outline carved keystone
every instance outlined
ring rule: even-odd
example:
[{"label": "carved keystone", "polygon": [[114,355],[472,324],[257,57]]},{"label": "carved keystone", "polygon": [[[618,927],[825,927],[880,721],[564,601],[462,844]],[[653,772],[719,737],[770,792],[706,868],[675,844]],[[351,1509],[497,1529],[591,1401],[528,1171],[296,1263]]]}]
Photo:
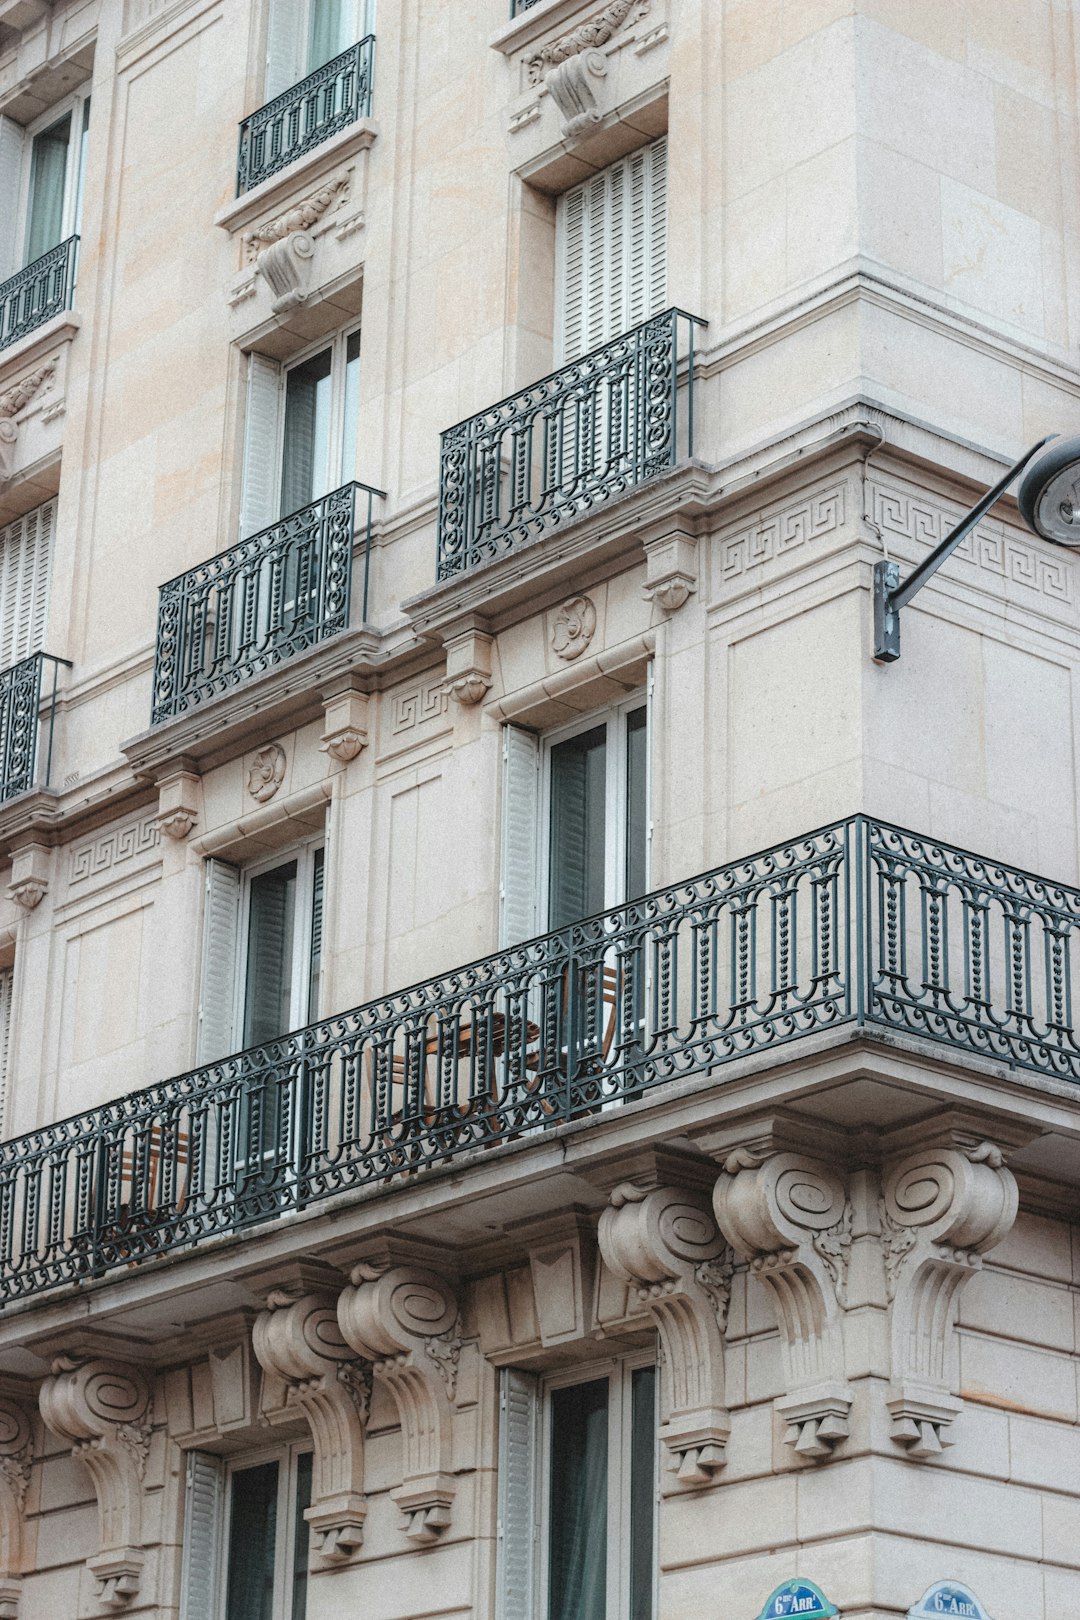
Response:
[{"label": "carved keystone", "polygon": [[727,1157],[713,1196],[718,1226],[773,1296],[781,1342],[787,1394],[775,1404],[788,1423],[785,1439],[801,1457],[825,1457],[848,1433],[852,1392],[846,1384],[842,1329],[852,1217],[844,1183],[837,1173],[819,1161],[790,1152],[769,1152],[741,1146]]},{"label": "carved keystone", "polygon": [[105,1608],[117,1610],[129,1604],[138,1591],[144,1555],[142,1548],[142,1488],[150,1447],[150,1389],[143,1371],[135,1366],[106,1359],[59,1356],[53,1361],[53,1371],[40,1388],[39,1403],[44,1422],[57,1436],[72,1443],[73,1450],[91,1474],[98,1500],[101,1548],[87,1563],[98,1582],[98,1595]]},{"label": "carved keystone", "polygon": [[886,1174],[881,1202],[882,1234],[887,1294],[891,1302],[892,1381],[886,1403],[891,1416],[891,1437],[916,1459],[937,1454],[953,1440],[948,1430],[964,1404],[955,1394],[953,1325],[959,1291],[982,1264],[982,1255],[1005,1237],[1015,1220],[1018,1198],[1016,1179],[1006,1167],[1001,1149],[991,1142],[972,1140],[957,1146],[928,1146],[897,1161]]},{"label": "carved keystone", "polygon": [[623,1182],[611,1192],[609,1207],[602,1213],[597,1237],[606,1266],[620,1279],[633,1284],[656,1325],[663,1346],[666,1375],[670,1382],[670,1409],[658,1432],[671,1457],[670,1467],[680,1488],[711,1485],[724,1462],[731,1421],[725,1407],[723,1334],[730,1292],[731,1266],[727,1246],[714,1221],[706,1194],[669,1186],[647,1189]]},{"label": "carved keystone", "polygon": [[406,1535],[420,1546],[434,1543],[449,1523],[455,1486],[452,1469],[451,1404],[454,1398],[461,1345],[458,1298],[452,1286],[435,1272],[418,1265],[360,1261],[351,1272],[352,1287],[344,1289],[338,1301],[338,1318],[343,1337],[356,1353],[373,1362],[375,1375],[385,1383],[398,1411],[404,1451],[403,1483],[390,1493],[403,1514]]},{"label": "carved keystone", "polygon": [[278,1289],[268,1295],[266,1307],[253,1324],[253,1347],[263,1369],[282,1377],[311,1427],[314,1443],[312,1504],[304,1514],[314,1534],[316,1552],[330,1561],[343,1562],[354,1556],[362,1544],[367,1505],[364,1490],[364,1436],[370,1409],[371,1366],[357,1357],[342,1336],[337,1317],[337,1298],[333,1292]]},{"label": "carved keystone", "polygon": [[18,1610],[21,1583],[19,1577],[28,1566],[25,1540],[25,1500],[31,1477],[32,1451],[31,1427],[28,1413],[17,1401],[0,1395],[0,1620],[14,1620]]}]

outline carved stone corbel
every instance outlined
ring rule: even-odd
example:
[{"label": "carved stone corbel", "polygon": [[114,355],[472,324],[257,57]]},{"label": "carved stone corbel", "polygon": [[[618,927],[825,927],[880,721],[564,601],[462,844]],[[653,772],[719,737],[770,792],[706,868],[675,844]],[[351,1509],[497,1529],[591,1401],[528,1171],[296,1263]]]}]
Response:
[{"label": "carved stone corbel", "polygon": [[471,629],[446,641],[447,677],[443,688],[455,701],[465,706],[475,705],[482,700],[492,684],[492,635]]},{"label": "carved stone corbel", "polygon": [[646,565],[646,579],[641,592],[648,600],[655,601],[665,612],[672,613],[680,609],[697,589],[698,579],[698,542],[695,536],[676,531],[664,534],[645,543]]},{"label": "carved stone corbel", "polygon": [[28,1566],[25,1542],[25,1501],[31,1478],[32,1448],[30,1417],[20,1403],[5,1396],[0,1396],[0,1620],[14,1620],[18,1613],[22,1573]]},{"label": "carved stone corbel", "polygon": [[667,1186],[649,1189],[623,1182],[615,1188],[600,1219],[598,1241],[605,1263],[618,1278],[636,1285],[638,1296],[651,1315],[660,1336],[670,1397],[669,1409],[659,1432],[679,1488],[711,1485],[725,1462],[725,1448],[731,1427],[725,1404],[723,1335],[730,1292],[731,1266],[728,1248],[716,1225],[705,1193]]},{"label": "carved stone corbel", "polygon": [[269,287],[272,296],[271,307],[275,314],[285,313],[307,300],[314,246],[313,238],[306,231],[294,231],[273,242],[259,253],[256,262],[257,269]]},{"label": "carved stone corbel", "polygon": [[898,1160],[886,1173],[880,1207],[887,1296],[890,1300],[892,1379],[887,1398],[892,1438],[915,1459],[935,1455],[953,1440],[948,1430],[964,1404],[955,1393],[953,1328],[959,1291],[981,1266],[983,1254],[1003,1239],[1014,1222],[1018,1201],[1017,1185],[998,1145],[973,1138],[955,1145],[929,1145]]},{"label": "carved stone corbel", "polygon": [[38,843],[28,843],[16,850],[12,855],[11,878],[7,891],[10,898],[26,911],[33,910],[40,903],[47,891],[51,873],[52,851],[48,846]]},{"label": "carved stone corbel", "polygon": [[545,84],[562,116],[562,134],[565,140],[573,140],[591,126],[600,122],[603,116],[598,103],[594,81],[606,77],[608,65],[603,50],[590,49],[569,57],[545,73]]},{"label": "carved stone corbel", "polygon": [[18,424],[9,418],[0,417],[0,481],[5,481],[13,475],[15,463],[15,447],[18,437]]},{"label": "carved stone corbel", "polygon": [[373,1362],[375,1375],[384,1383],[395,1404],[401,1426],[404,1460],[402,1484],[389,1493],[402,1512],[406,1536],[420,1546],[435,1542],[448,1525],[455,1488],[452,1466],[452,1411],[461,1346],[458,1297],[452,1286],[436,1273],[420,1265],[362,1261],[351,1271],[352,1286],[343,1291],[338,1302],[338,1318],[343,1337],[357,1354]]},{"label": "carved stone corbel", "polygon": [[86,1561],[98,1584],[98,1598],[105,1609],[120,1610],[129,1604],[138,1592],[144,1556],[142,1545],[142,1490],[149,1453],[151,1394],[145,1374],[136,1366],[102,1358],[63,1356],[54,1359],[52,1374],[44,1381],[38,1398],[45,1423],[57,1436],[73,1444],[73,1453],[86,1465],[94,1484],[99,1509],[100,1551]]},{"label": "carved stone corbel", "polygon": [[316,1553],[328,1560],[341,1563],[354,1556],[362,1544],[367,1505],[364,1490],[364,1436],[370,1409],[371,1369],[343,1339],[337,1318],[337,1298],[334,1292],[278,1289],[268,1295],[266,1307],[253,1324],[253,1347],[262,1369],[282,1378],[310,1425],[314,1441],[312,1501],[304,1516],[314,1532]]},{"label": "carved stone corbel", "polygon": [[849,1432],[849,1415],[853,1397],[846,1380],[842,1324],[853,1213],[842,1177],[820,1161],[794,1153],[744,1146],[727,1155],[712,1198],[719,1228],[773,1296],[780,1336],[787,1393],[775,1405],[788,1424],[784,1439],[803,1457],[825,1457]]},{"label": "carved stone corbel", "polygon": [[201,779],[197,772],[187,769],[180,769],[159,780],[159,802],[156,824],[164,835],[179,842],[187,837],[198,819],[201,803]]},{"label": "carved stone corbel", "polygon": [[351,763],[367,745],[369,740],[369,695],[352,684],[352,677],[348,677],[348,684],[324,693],[324,728],[319,749],[342,764]]}]

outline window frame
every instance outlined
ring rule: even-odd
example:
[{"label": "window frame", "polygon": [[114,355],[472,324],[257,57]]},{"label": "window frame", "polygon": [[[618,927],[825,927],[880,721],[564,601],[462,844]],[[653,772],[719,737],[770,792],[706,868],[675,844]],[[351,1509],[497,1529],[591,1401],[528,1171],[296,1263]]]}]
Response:
[{"label": "window frame", "polygon": [[[292,1620],[291,1609],[292,1588],[296,1571],[294,1552],[295,1509],[299,1458],[313,1454],[313,1442],[308,1438],[283,1443],[226,1459],[224,1471],[220,1533],[221,1556],[217,1582],[216,1615],[222,1620],[228,1620],[227,1604],[230,1567],[230,1545],[233,1481],[238,1473],[274,1462],[279,1465],[275,1543],[273,1620]],[[309,1568],[310,1572],[310,1533],[309,1529]]]},{"label": "window frame", "polygon": [[60,234],[57,245],[80,232],[85,175],[83,137],[89,133],[88,104],[91,100],[92,84],[88,78],[79,87],[56,102],[23,128],[23,143],[15,237],[20,269],[35,261],[27,258],[34,140],[70,113],[72,133],[66,160]]},{"label": "window frame", "polygon": [[652,681],[648,681],[621,700],[540,735],[539,801],[537,823],[538,921],[541,933],[547,932],[551,892],[552,851],[551,826],[551,749],[602,724],[607,727],[605,770],[605,834],[604,911],[625,902],[628,819],[627,791],[629,750],[627,722],[630,714],[644,708],[646,712],[645,839],[645,892],[651,882],[651,791]]},{"label": "window frame", "polygon": [[607,1611],[606,1620],[629,1620],[630,1587],[631,1512],[630,1471],[632,1455],[632,1378],[635,1370],[650,1367],[656,1370],[656,1407],[654,1413],[652,1493],[652,1620],[658,1619],[658,1544],[660,1488],[660,1455],[659,1432],[661,1393],[661,1369],[655,1350],[644,1349],[542,1374],[539,1383],[539,1416],[535,1487],[539,1506],[539,1539],[534,1599],[539,1620],[549,1620],[550,1585],[552,1400],[552,1392],[606,1378],[608,1382],[608,1456]]},{"label": "window frame", "polygon": [[[323,898],[325,916],[325,866],[327,840],[325,830],[267,856],[240,866],[240,908],[237,932],[236,975],[233,1015],[234,1040],[241,1042],[235,1049],[242,1050],[247,1008],[247,962],[250,932],[251,881],[295,860],[297,867],[292,946],[292,965],[290,991],[290,1021],[286,1033],[303,1027],[311,1020],[310,991],[311,934],[314,915],[314,878],[316,853],[322,850],[324,863]],[[323,969],[320,951],[320,967],[315,989],[315,1001],[320,1003]]]}]

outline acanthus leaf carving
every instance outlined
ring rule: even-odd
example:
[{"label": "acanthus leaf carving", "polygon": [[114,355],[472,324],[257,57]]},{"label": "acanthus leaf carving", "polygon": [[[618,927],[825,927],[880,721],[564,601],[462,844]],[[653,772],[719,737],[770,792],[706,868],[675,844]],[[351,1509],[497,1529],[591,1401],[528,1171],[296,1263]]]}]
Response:
[{"label": "acanthus leaf carving", "polygon": [[30,1415],[19,1402],[6,1396],[0,1396],[0,1620],[12,1620],[17,1615],[22,1573],[31,1566],[27,1563],[25,1504],[30,1483],[33,1454]]},{"label": "acanthus leaf carving", "polygon": [[14,418],[54,376],[57,362],[55,356],[41,367],[28,374],[0,394],[0,418],[7,419]]},{"label": "acanthus leaf carving", "polygon": [[590,21],[581,23],[543,48],[528,60],[527,69],[531,82],[539,83],[552,68],[583,52],[603,46],[622,28],[646,14],[650,7],[650,0],[610,0],[601,12]]},{"label": "acanthus leaf carving", "polygon": [[731,1422],[725,1406],[723,1328],[726,1321],[732,1271],[727,1246],[715,1223],[705,1193],[666,1185],[649,1189],[622,1182],[613,1191],[599,1222],[598,1242],[606,1264],[617,1277],[633,1284],[657,1327],[670,1402],[659,1436],[670,1455],[676,1489],[711,1485],[724,1463]]},{"label": "acanthus leaf carving", "polygon": [[351,169],[328,178],[319,189],[292,206],[285,212],[244,233],[243,241],[249,256],[254,260],[268,246],[296,233],[310,232],[326,214],[341,206],[348,199],[351,180]]},{"label": "acanthus leaf carving", "polygon": [[405,1535],[417,1545],[432,1545],[448,1526],[456,1487],[452,1469],[452,1404],[461,1349],[459,1304],[455,1288],[443,1277],[425,1266],[361,1259],[351,1271],[351,1286],[343,1291],[338,1302],[338,1318],[344,1340],[373,1364],[375,1377],[384,1384],[398,1411],[404,1453],[402,1482],[389,1493],[402,1512]]}]

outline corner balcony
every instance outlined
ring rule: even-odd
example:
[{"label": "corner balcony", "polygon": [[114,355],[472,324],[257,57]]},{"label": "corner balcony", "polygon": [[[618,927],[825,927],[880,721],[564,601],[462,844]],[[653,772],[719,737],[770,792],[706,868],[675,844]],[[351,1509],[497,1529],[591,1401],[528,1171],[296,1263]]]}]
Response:
[{"label": "corner balcony", "polygon": [[438,533],[437,580],[445,583],[571,523],[616,497],[653,480],[694,456],[694,331],[703,321],[672,307],[537,382],[442,433]]},{"label": "corner balcony", "polygon": [[241,122],[237,166],[237,193],[238,197],[307,154],[371,111],[375,38],[370,35],[319,68]]},{"label": "corner balcony", "polygon": [[[639,1142],[708,1131],[725,1090],[744,1106],[763,1071],[796,1070],[802,1083],[825,1042],[860,1042],[848,1067],[869,1128],[893,1121],[905,1085],[915,1111],[932,1109],[936,1064],[964,1070],[949,1097],[992,1086],[997,1107],[1053,1117],[1055,1174],[1071,1161],[1080,1093],[1080,1034],[1074,1021],[1080,892],[866,817],[855,816],[329,1018],[265,1044],[0,1144],[0,1300],[30,1297],[243,1231],[246,1245],[284,1215],[327,1208],[332,1241],[342,1244],[341,1199],[380,1198],[418,1173],[483,1166],[500,1147],[543,1157],[560,1127],[587,1120],[581,1139],[614,1130]],[[907,1067],[907,1080],[870,1083],[874,1054]],[[501,1185],[513,1172],[510,1158],[491,1164]],[[651,1117],[634,1125],[631,1104],[647,1105]]]},{"label": "corner balcony", "polygon": [[71,236],[0,284],[0,350],[14,344],[73,306],[79,237]]},{"label": "corner balcony", "polygon": [[160,587],[151,726],[180,717],[340,634],[350,624],[354,545],[358,532],[363,532],[361,623],[367,616],[373,498],[382,493],[351,482],[171,580]]},{"label": "corner balcony", "polygon": [[0,804],[37,788],[47,786],[51,775],[58,676],[60,667],[71,668],[70,662],[43,653],[36,653],[0,671]]}]

